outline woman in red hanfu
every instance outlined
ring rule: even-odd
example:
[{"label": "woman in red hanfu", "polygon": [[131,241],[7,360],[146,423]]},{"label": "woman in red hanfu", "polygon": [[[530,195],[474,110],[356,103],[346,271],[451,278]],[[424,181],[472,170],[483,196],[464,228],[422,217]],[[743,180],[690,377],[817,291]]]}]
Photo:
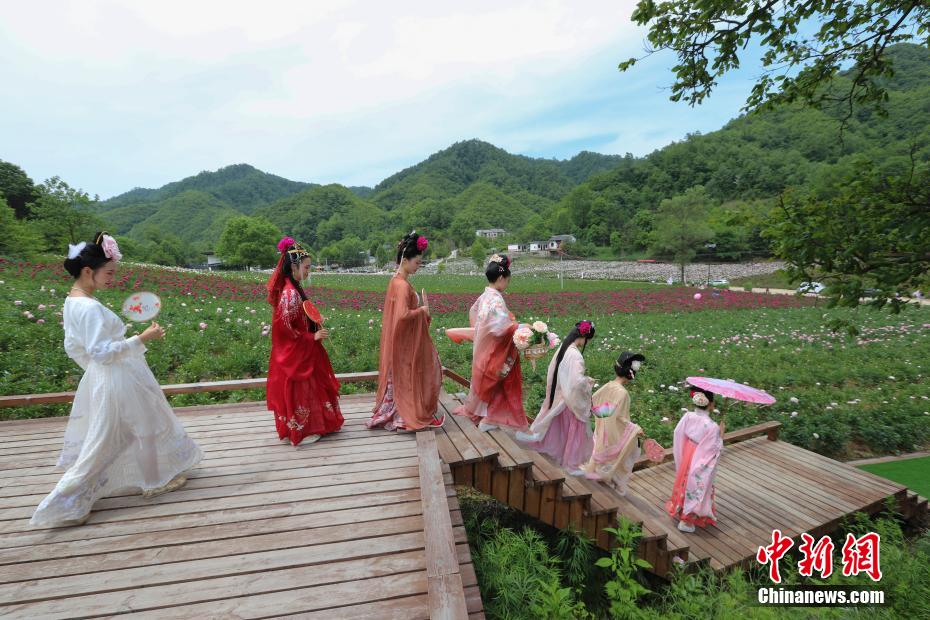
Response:
[{"label": "woman in red hanfu", "polygon": [[295,447],[305,439],[309,442],[317,441],[321,436],[338,431],[344,422],[338,403],[340,384],[334,373],[327,353],[321,342],[328,337],[328,331],[308,318],[301,304],[307,299],[300,283],[308,274],[311,260],[309,254],[290,237],[285,237],[277,244],[281,255],[273,275],[268,284],[268,302],[274,307],[271,333],[272,343],[267,384],[267,408],[274,413],[277,430],[281,439],[289,439]]},{"label": "woman in red hanfu", "polygon": [[429,326],[431,320],[428,300],[424,290],[420,299],[407,279],[418,270],[428,243],[426,238],[412,231],[399,242],[397,253],[398,269],[389,283],[384,304],[380,345],[379,382],[373,416],[365,423],[369,429],[378,428],[412,431],[441,426],[445,420],[444,414],[438,413],[442,374],[442,370],[437,351],[430,337]]},{"label": "woman in red hanfu", "polygon": [[518,351],[513,341],[513,334],[519,326],[507,308],[502,293],[508,286],[511,276],[509,256],[494,254],[485,270],[489,284],[470,310],[470,322],[474,332],[472,378],[469,393],[463,404],[455,410],[454,414],[468,417],[484,431],[494,430],[501,425],[522,431],[529,427],[522,403],[522,376]]}]

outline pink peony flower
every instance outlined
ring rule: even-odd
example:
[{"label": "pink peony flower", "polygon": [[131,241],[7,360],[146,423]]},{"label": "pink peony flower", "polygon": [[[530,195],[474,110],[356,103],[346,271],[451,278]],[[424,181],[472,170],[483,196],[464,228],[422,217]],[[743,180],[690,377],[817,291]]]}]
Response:
[{"label": "pink peony flower", "polygon": [[43,304],[39,304],[37,308],[40,312],[41,311],[46,309],[46,306]]},{"label": "pink peony flower", "polygon": [[295,240],[289,236],[286,236],[281,239],[277,245],[277,250],[281,253],[285,252],[289,246],[292,246],[295,242]]},{"label": "pink peony flower", "polygon": [[16,306],[20,306],[24,303],[20,300],[16,300],[15,302],[14,300],[14,305]]},{"label": "pink peony flower", "polygon": [[104,235],[101,246],[106,257],[114,261],[118,261],[122,259],[122,255],[115,239],[108,235]]},{"label": "pink peony flower", "polygon": [[578,327],[580,335],[586,335],[590,333],[593,326],[591,322],[585,320],[580,322]]},{"label": "pink peony flower", "polygon": [[428,241],[426,237],[421,236],[417,240],[417,248],[419,252],[423,252],[427,249],[428,245]]},{"label": "pink peony flower", "polygon": [[43,319],[39,319],[35,322],[40,325],[45,323],[45,320]]},{"label": "pink peony flower", "polygon": [[208,326],[208,324],[204,322],[200,322],[199,325],[200,330],[205,330]]},{"label": "pink peony flower", "polygon": [[532,331],[529,327],[521,327],[514,332],[513,341],[516,346],[519,350],[525,350],[528,346],[533,336]]}]

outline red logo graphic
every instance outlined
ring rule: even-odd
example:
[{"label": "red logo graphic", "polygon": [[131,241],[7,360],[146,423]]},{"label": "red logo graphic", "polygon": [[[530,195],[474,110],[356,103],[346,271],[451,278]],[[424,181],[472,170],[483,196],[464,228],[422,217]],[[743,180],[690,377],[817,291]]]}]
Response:
[{"label": "red logo graphic", "polygon": [[833,553],[835,546],[829,536],[823,536],[814,546],[814,538],[807,533],[802,533],[801,537],[803,541],[798,548],[804,557],[798,564],[800,575],[810,577],[815,569],[820,573],[821,578],[826,579],[833,573]]},{"label": "red logo graphic", "polygon": [[775,583],[781,583],[781,578],[778,565],[779,560],[790,550],[794,543],[791,539],[783,536],[780,530],[774,529],[772,535],[772,541],[771,545],[764,547],[759,547],[756,558],[759,563],[763,565],[770,562],[770,579]]},{"label": "red logo graphic", "polygon": [[878,582],[882,577],[880,566],[880,535],[874,532],[870,532],[857,539],[852,533],[848,534],[842,550],[843,558],[843,576],[850,576],[857,575],[861,572],[865,572],[872,580]]}]

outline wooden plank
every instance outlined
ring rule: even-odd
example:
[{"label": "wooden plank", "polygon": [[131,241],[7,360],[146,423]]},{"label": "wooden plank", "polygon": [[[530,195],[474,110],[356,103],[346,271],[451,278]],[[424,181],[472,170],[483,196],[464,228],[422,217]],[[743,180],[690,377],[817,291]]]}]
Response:
[{"label": "wooden plank", "polygon": [[556,505],[558,502],[558,496],[560,483],[550,483],[543,486],[541,490],[540,507],[539,519],[545,523],[552,525],[555,523],[555,517]]},{"label": "wooden plank", "polygon": [[209,541],[228,541],[230,545],[247,536],[309,531],[319,528],[363,525],[367,523],[421,515],[421,501],[409,501],[402,503],[357,507],[352,509],[279,516],[268,518],[230,521],[207,525],[188,527],[189,523],[182,522],[166,526],[170,529],[36,544],[6,548],[0,556],[0,571],[9,570],[10,565],[27,562],[26,569],[34,570],[44,562],[68,558],[113,554],[130,550],[134,552],[148,549],[180,546]]},{"label": "wooden plank", "polygon": [[417,433],[418,453],[420,461],[420,484],[422,497],[428,583],[428,597],[431,617],[456,619],[467,617],[467,608],[455,544],[445,487],[442,480],[442,468],[433,433]]},{"label": "wooden plank", "polygon": [[[350,454],[372,454],[405,448],[413,441],[411,435],[398,435],[394,437],[375,437],[369,442],[351,443],[353,444],[321,442],[299,448],[292,448],[281,444],[278,451],[271,451],[267,449],[244,449],[240,450],[208,452],[201,462],[201,466],[227,465],[245,462],[256,462],[280,459],[287,460],[305,458],[306,451],[312,451],[313,457]],[[55,457],[51,457],[46,465],[34,465],[22,468],[0,470],[0,485],[15,484],[16,480],[26,476],[42,475],[60,471],[54,465]]]},{"label": "wooden plank", "polygon": [[429,618],[429,604],[427,595],[414,595],[334,608],[272,617],[278,619],[286,618],[290,620],[330,620],[334,618],[350,618],[354,620],[406,620],[410,618]]},{"label": "wooden plank", "polygon": [[516,509],[523,512],[524,506],[525,478],[526,469],[515,469],[509,472],[509,478],[508,495],[507,504]]},{"label": "wooden plank", "polygon": [[491,494],[492,490],[491,484],[493,464],[489,461],[481,461],[476,464],[474,483],[476,489],[481,492],[487,494]]},{"label": "wooden plank", "polygon": [[[95,512],[91,512],[90,524],[202,512],[209,510],[228,510],[277,503],[297,501],[328,500],[355,495],[369,496],[388,491],[398,491],[419,487],[418,479],[402,478],[401,479],[380,481],[338,486],[256,494],[228,498],[219,505],[214,499],[167,504],[158,504]],[[33,530],[27,519],[32,516],[30,510],[19,510],[19,516],[4,516],[5,520],[0,522],[0,534]]]},{"label": "wooden plank", "polygon": [[177,619],[201,618],[262,618],[270,616],[328,610],[331,617],[338,617],[339,609],[350,605],[411,595],[426,594],[426,578],[423,558],[410,553],[368,558],[356,561],[273,571],[260,571],[239,577],[222,577],[200,581],[195,589],[189,582],[67,599],[50,600],[27,605],[15,605],[0,609],[16,617],[70,618],[75,616],[75,609],[81,609],[83,615],[98,615],[133,612],[135,618]]},{"label": "wooden plank", "polygon": [[[232,391],[254,389],[265,389],[267,378],[242,379],[180,384],[162,385],[161,389],[166,396],[177,394],[200,393],[220,391]],[[57,393],[0,396],[0,408],[7,407],[17,407],[41,404],[50,404],[65,403],[73,401],[75,392],[61,392]],[[345,373],[336,375],[341,383],[374,382],[378,380],[378,372],[363,372],[361,373]]]},{"label": "wooden plank", "polygon": [[541,486],[525,480],[524,501],[524,506],[523,511],[530,516],[536,518],[540,518]]},{"label": "wooden plank", "polygon": [[452,465],[462,461],[461,455],[448,437],[444,428],[438,429],[434,432],[436,438],[437,446],[441,459],[447,464]]},{"label": "wooden plank", "polygon": [[418,484],[416,488],[380,493],[373,495],[359,495],[311,501],[270,501],[262,505],[250,506],[229,510],[210,504],[207,511],[167,517],[142,518],[117,522],[90,524],[75,528],[59,528],[44,530],[29,528],[23,531],[0,535],[0,549],[74,541],[94,541],[106,538],[148,533],[163,533],[175,529],[193,528],[199,526],[216,526],[230,523],[305,514],[324,514],[344,511],[348,513],[370,506],[375,508],[400,504],[421,502]]},{"label": "wooden plank", "polygon": [[430,608],[428,595],[413,595],[345,606],[341,607],[272,617],[275,618],[286,618],[292,620],[331,620],[335,618],[350,618],[354,620],[406,620],[410,618],[429,618]]},{"label": "wooden plank", "polygon": [[[233,486],[231,493],[236,495],[240,492],[236,487],[247,485],[280,481],[285,485],[299,484],[299,481],[314,478],[328,480],[327,484],[335,484],[338,477],[353,474],[373,476],[375,471],[390,470],[395,473],[402,472],[416,472],[418,462],[415,455],[397,459],[386,459],[360,463],[351,462],[339,464],[307,466],[307,463],[299,464],[291,464],[283,468],[274,468],[266,464],[265,468],[257,470],[252,466],[244,466],[220,476],[204,475],[204,471],[196,469],[189,473],[188,482],[183,489],[184,492],[202,489],[220,489]],[[15,487],[0,489],[0,509],[19,506],[36,506],[52,488],[54,483],[48,484]],[[138,492],[123,491],[106,498],[110,500],[130,497],[139,498]],[[183,497],[179,495],[171,498]]]},{"label": "wooden plank", "polygon": [[[215,539],[169,546],[163,545],[141,549],[135,549],[13,564],[0,565],[0,584],[61,577],[86,573],[101,573],[124,569],[211,558],[221,558],[230,554],[231,549],[240,554],[285,550],[295,546],[292,536],[282,536],[280,531],[263,532],[242,528],[241,535],[234,538]],[[361,539],[422,532],[424,528],[423,514],[359,523],[353,523],[351,528],[339,525],[303,529],[298,519],[295,525],[299,528],[301,546],[310,547],[314,545],[342,542],[346,543]]]},{"label": "wooden plank", "polygon": [[[207,499],[219,499],[250,495],[275,491],[285,491],[336,486],[402,478],[412,478],[416,476],[418,469],[416,465],[404,467],[392,467],[367,470],[363,469],[344,473],[333,473],[323,476],[305,477],[300,474],[312,473],[312,466],[289,476],[277,476],[266,479],[250,475],[238,476],[239,480],[227,485],[217,486],[194,485],[148,500],[137,494],[103,498],[94,503],[94,511],[100,511],[138,506],[147,506]],[[19,505],[9,508],[0,504],[0,519],[9,518],[12,511],[24,508],[29,508],[29,517],[37,502],[29,501],[24,505]],[[5,498],[5,503],[17,503],[16,498]],[[40,501],[45,494],[38,497]]]},{"label": "wooden plank", "polygon": [[483,459],[482,454],[472,444],[460,427],[461,419],[457,416],[447,415],[445,424],[442,426],[448,437],[461,455],[462,463],[473,463]]},{"label": "wooden plank", "polygon": [[442,371],[443,375],[466,388],[470,388],[470,381],[463,376],[448,368],[443,367]]},{"label": "wooden plank", "polygon": [[420,461],[419,478],[423,507],[428,573],[429,578],[458,573],[458,567],[452,535],[452,529],[439,458],[433,433],[417,433],[418,454]]},{"label": "wooden plank", "polygon": [[201,559],[158,565],[107,571],[105,581],[93,573],[0,585],[0,601],[23,603],[61,597],[105,592],[184,581],[205,580],[221,574],[226,576],[253,573],[256,569],[270,572],[289,567],[331,564],[336,561],[363,558],[424,549],[423,531],[391,536],[301,547],[295,546],[287,549],[245,554],[231,554],[221,558]]},{"label": "wooden plank", "polygon": [[502,469],[494,469],[492,472],[492,496],[502,503],[507,504],[509,497],[510,482],[509,478],[510,471]]},{"label": "wooden plank", "polygon": [[481,431],[472,423],[470,419],[460,416],[455,416],[452,412],[458,403],[446,395],[440,399],[440,404],[448,416],[452,416],[452,419],[456,422],[456,426],[463,432],[470,442],[472,446],[480,453],[482,461],[493,458],[499,453],[495,445],[487,438],[487,434]]},{"label": "wooden plank", "polygon": [[429,577],[428,584],[428,595],[430,618],[446,620],[466,620],[469,614],[462,579],[459,573]]}]

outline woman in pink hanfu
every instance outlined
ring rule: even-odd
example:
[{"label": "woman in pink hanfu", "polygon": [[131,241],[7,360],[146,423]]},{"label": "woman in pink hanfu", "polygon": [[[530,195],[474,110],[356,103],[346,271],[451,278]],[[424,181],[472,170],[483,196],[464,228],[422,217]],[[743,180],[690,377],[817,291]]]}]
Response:
[{"label": "woman in pink hanfu", "polygon": [[467,398],[453,413],[470,418],[483,431],[489,431],[504,426],[519,430],[527,430],[528,424],[522,401],[522,378],[519,355],[513,340],[513,335],[518,326],[513,316],[507,309],[502,293],[510,282],[511,274],[509,256],[496,254],[491,258],[485,272],[489,285],[470,310],[470,323],[474,331],[472,374],[471,386]]},{"label": "woman in pink hanfu", "polygon": [[708,414],[714,403],[714,396],[711,392],[692,387],[691,396],[696,408],[682,417],[675,429],[673,449],[677,472],[671,497],[666,504],[668,514],[679,521],[678,529],[684,532],[695,532],[695,526],[702,527],[716,524],[716,515],[714,499],[714,483],[718,461],[722,452],[724,425],[713,422]]},{"label": "woman in pink hanfu", "polygon": [[589,422],[592,406],[592,388],[595,381],[586,375],[583,351],[589,341],[594,337],[595,328],[592,322],[584,320],[576,324],[563,341],[558,353],[551,361],[547,373],[546,398],[528,433],[518,432],[514,437],[530,447],[550,456],[560,463],[571,475],[580,476],[585,473],[580,467],[588,461],[593,449],[592,431]]}]

